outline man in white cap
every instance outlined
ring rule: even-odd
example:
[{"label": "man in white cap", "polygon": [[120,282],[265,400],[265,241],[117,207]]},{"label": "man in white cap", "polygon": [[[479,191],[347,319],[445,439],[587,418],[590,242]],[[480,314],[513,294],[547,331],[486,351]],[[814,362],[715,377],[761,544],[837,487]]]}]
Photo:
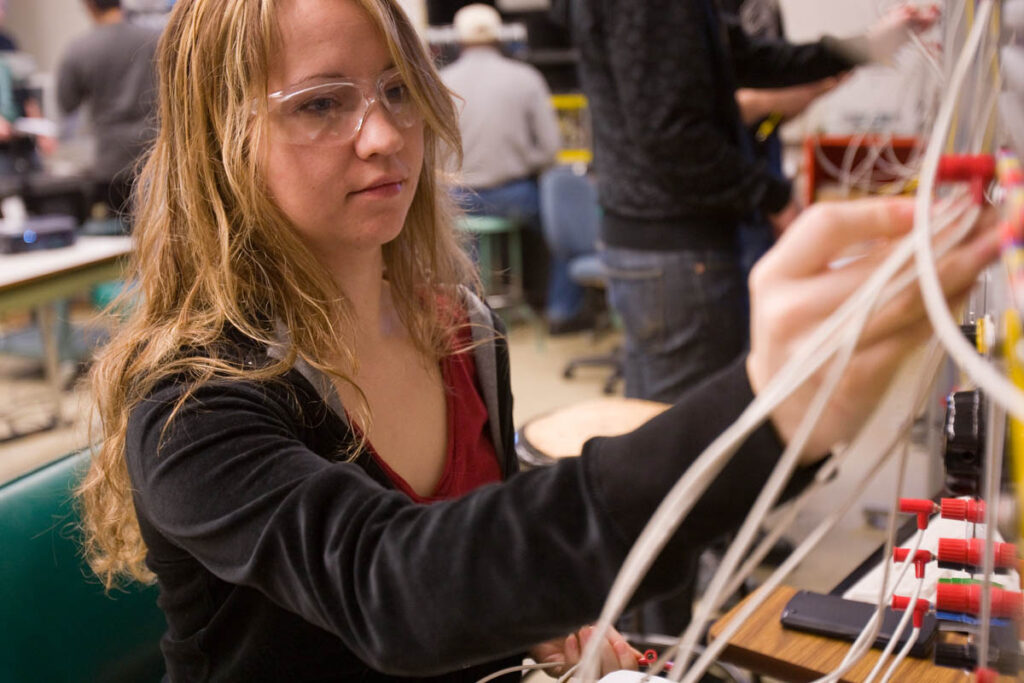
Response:
[{"label": "man in white cap", "polygon": [[[511,217],[540,234],[537,174],[554,163],[560,140],[557,120],[550,99],[550,91],[541,73],[531,65],[504,56],[500,49],[501,16],[493,7],[478,3],[463,7],[454,16],[454,26],[462,50],[459,58],[440,72],[446,85],[458,95],[459,122],[464,148],[460,201],[469,212]],[[556,260],[552,264],[546,299],[546,313],[553,330],[578,316],[582,303],[582,292],[569,278],[566,264]],[[527,272],[527,285],[529,298],[531,274]]]}]

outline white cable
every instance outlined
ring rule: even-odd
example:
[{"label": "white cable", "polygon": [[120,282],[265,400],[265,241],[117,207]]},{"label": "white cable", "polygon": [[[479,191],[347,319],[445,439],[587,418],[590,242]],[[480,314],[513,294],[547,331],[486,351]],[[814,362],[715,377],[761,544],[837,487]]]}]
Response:
[{"label": "white cable", "polygon": [[935,183],[935,178],[945,133],[949,128],[955,101],[992,10],[992,0],[982,0],[974,26],[950,80],[950,88],[941,108],[935,131],[926,154],[915,209],[915,226],[912,234],[915,246],[915,259],[919,275],[919,282],[927,313],[936,334],[955,362],[991,399],[1019,419],[1024,419],[1024,394],[978,355],[964,338],[948,309],[938,277],[930,241],[930,202]]},{"label": "white cable", "polygon": [[[908,401],[899,388],[907,384],[900,381],[920,374],[923,354],[919,352],[906,362],[897,374],[897,379],[889,389],[865,427],[857,436],[849,449],[851,457],[864,458],[870,463],[866,472],[854,485],[847,499],[839,504],[801,543],[794,551],[753,594],[746,599],[742,607],[706,649],[693,668],[702,672],[713,662],[746,620],[768,597],[844,515],[863,492],[868,482],[872,480],[886,460],[894,447],[905,437],[912,425],[917,401]],[[896,434],[884,448],[879,449],[874,442],[874,435],[883,430]],[[899,429],[892,429],[888,423],[894,416],[906,413],[910,404],[909,416],[901,419]],[[904,571],[910,566],[910,562],[903,562]]]},{"label": "white cable", "polygon": [[[781,516],[747,559],[744,564],[724,590],[725,595],[735,594],[745,580],[760,564],[763,559],[821,487],[831,481],[832,477],[848,459],[850,449],[846,449],[838,454],[833,454],[817,473],[813,484],[800,493],[797,498],[789,503]],[[925,367],[929,369],[922,374],[922,378],[927,380],[914,394],[921,398],[914,403],[919,403],[929,392],[928,388],[934,383],[934,378],[941,358],[940,354],[941,347],[934,340],[929,344],[926,357]],[[896,511],[904,477],[904,468],[900,468],[897,474],[897,480],[890,508],[893,512],[889,517],[887,538],[892,538],[895,534]],[[887,586],[888,576],[888,566],[886,564],[882,584]],[[885,550],[886,556],[891,555],[892,550],[890,541]]]},{"label": "white cable", "polygon": [[[910,239],[904,239],[858,290],[812,334],[810,339],[801,347],[732,425],[709,446],[680,479],[659,506],[629,553],[611,590],[595,629],[599,636],[604,634],[621,612],[656,556],[693,505],[740,443],[783,400],[829,358],[838,342],[833,337],[852,316],[870,300],[880,283],[888,282],[909,258],[912,247]],[[581,668],[584,680],[593,679],[598,653],[596,646],[585,649]]]},{"label": "white cable", "polygon": [[[765,516],[777,500],[795,468],[796,460],[813,431],[848,363],[862,331],[878,300],[877,294],[875,300],[865,305],[846,332],[845,346],[830,368],[828,376],[817,392],[791,441],[720,564],[696,611],[681,639],[671,680],[678,681],[685,672],[690,674],[689,681],[702,672],[687,672],[686,668],[702,627],[730,594],[733,586],[743,581],[755,565],[747,563],[738,575],[733,573],[748,549]],[[948,249],[966,233],[969,227],[962,226],[953,235],[953,241],[943,245],[942,250]],[[928,376],[928,385],[934,375],[934,370]],[[899,280],[909,281],[909,273]],[[897,291],[905,285],[901,284],[894,287]]]},{"label": "white cable", "polygon": [[[768,415],[773,409],[814,372],[831,356],[832,347],[821,349],[857,309],[858,297],[857,292],[821,325],[797,354],[782,369],[727,430],[710,444],[680,479],[659,506],[629,553],[610,592],[601,616],[595,626],[595,631],[600,638],[619,614],[668,538],[739,445]],[[906,259],[906,243],[902,243],[861,288],[870,292],[881,278],[888,281]],[[586,649],[581,664],[584,680],[591,680],[599,652],[592,642]]]},{"label": "white cable", "polygon": [[880,683],[887,683],[897,668],[903,661],[909,653],[920,634],[920,627],[914,627],[909,638],[894,660],[882,679]]},{"label": "white cable", "polygon": [[[600,633],[604,633],[614,618],[622,609],[657,553],[706,487],[724,464],[724,459],[734,451],[740,439],[744,438],[765,418],[772,408],[830,357],[832,353],[816,353],[816,363],[804,364],[804,369],[787,366],[777,379],[769,384],[769,388],[758,397],[731,428],[712,443],[667,496],[630,553],[610,594],[597,628]],[[810,347],[816,351],[828,341],[833,330],[848,319],[849,313],[844,306],[822,326]],[[920,233],[924,232],[927,253],[931,256],[927,232],[919,224],[915,230],[916,257],[919,262],[923,261],[920,244]],[[920,194],[917,214],[918,224],[929,221],[928,209],[929,191],[922,206]],[[946,124],[938,128],[947,128],[952,107],[944,102]],[[957,91],[962,83],[964,67],[960,67],[959,81],[953,90]],[[981,12],[992,11],[987,1]],[[926,175],[925,182],[932,183],[935,179]],[[930,266],[934,275],[934,264],[927,263],[924,268]],[[589,659],[595,660],[595,652],[589,653]],[[935,136],[929,151],[935,149]],[[588,664],[584,671],[589,671],[593,664]],[[897,259],[890,259],[884,265],[890,264]],[[977,38],[972,43],[977,46]]]},{"label": "white cable", "polygon": [[[711,665],[742,625],[764,602],[769,596],[846,513],[859,498],[868,484],[880,470],[892,448],[878,453],[866,472],[855,485],[848,499],[826,516],[772,575],[750,596],[744,601],[743,605],[708,647],[692,668],[702,670]],[[903,438],[905,432],[898,437]],[[892,446],[897,442],[894,438]]]},{"label": "white cable", "polygon": [[562,676],[557,679],[556,683],[565,683],[570,680],[579,668],[579,662],[565,672]]},{"label": "white cable", "polygon": [[[886,661],[892,652],[907,626],[913,619],[916,607],[924,582],[923,577],[917,581],[907,608],[901,616],[897,626],[868,676],[863,683],[873,683],[874,679],[881,671]],[[893,669],[889,668],[883,679],[887,680]],[[908,554],[907,559],[913,560],[913,554]],[[907,640],[910,645],[916,637]],[[899,663],[897,658],[893,664]]]},{"label": "white cable", "polygon": [[[923,534],[919,533],[916,542],[908,554],[908,558],[900,567],[899,573],[891,588],[888,587],[890,568],[889,563],[883,564],[883,572],[875,613],[862,630],[839,666],[820,681],[835,681],[848,672],[871,648],[881,624],[881,618],[885,608],[910,565],[910,560],[919,548]],[[895,536],[895,521],[898,515],[898,503],[904,479],[907,456],[905,443],[899,467],[896,486],[894,487],[884,553],[887,558],[892,555]],[[933,382],[941,357],[935,352],[939,346],[937,341],[933,341],[933,347],[929,349],[930,363],[926,366],[933,369],[929,376]],[[950,238],[950,244],[956,243],[971,226],[968,221],[962,221],[959,230]],[[928,394],[927,385],[920,385],[916,394],[921,402]]]},{"label": "white cable", "polygon": [[[874,613],[859,634],[838,667],[825,678],[831,680],[838,679],[857,663],[870,649],[874,642],[881,624],[881,618],[895,588],[902,581],[923,538],[923,533],[919,533],[914,546],[901,565],[898,575],[891,588],[889,583],[891,568],[888,558],[892,556],[895,542],[899,503],[905,478],[909,451],[909,444],[904,440],[898,466],[896,482],[893,488],[887,524],[886,540],[883,551],[885,560]],[[926,381],[920,381],[916,393],[918,408],[915,413],[919,413],[925,399],[930,393],[929,389],[934,383],[940,363],[944,355],[940,354],[941,346],[933,339],[926,353],[925,373],[922,378],[931,377]]]},{"label": "white cable", "polygon": [[789,481],[806,444],[833,394],[847,367],[866,324],[877,302],[877,296],[875,301],[864,307],[847,332],[843,347],[829,368],[827,376],[813,398],[795,433],[736,535],[698,606],[695,614],[683,635],[670,680],[679,681],[691,657],[692,650],[700,636],[703,626],[728,595],[723,589],[748,549],[765,516],[774,505]]},{"label": "white cable", "polygon": [[478,680],[476,683],[487,683],[487,682],[508,674],[523,671],[541,670],[562,665],[564,663],[558,662],[549,662],[545,663],[532,663],[507,667],[494,672]]},{"label": "white cable", "polygon": [[981,607],[979,616],[980,622],[980,630],[978,654],[978,669],[987,668],[989,649],[991,622],[991,594],[992,574],[994,566],[994,550],[996,515],[999,508],[1000,487],[1006,419],[1005,414],[999,407],[990,403],[988,409],[986,436],[986,460],[985,465],[986,483],[984,492],[986,505],[985,518],[985,540],[983,560],[983,575]]}]

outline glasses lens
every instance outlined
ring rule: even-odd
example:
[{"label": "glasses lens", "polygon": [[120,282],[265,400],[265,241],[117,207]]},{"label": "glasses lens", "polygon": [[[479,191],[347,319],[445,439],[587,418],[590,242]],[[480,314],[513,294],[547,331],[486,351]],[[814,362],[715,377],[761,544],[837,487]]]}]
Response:
[{"label": "glasses lens", "polygon": [[277,103],[276,117],[289,141],[299,143],[320,141],[330,137],[346,139],[353,135],[364,110],[364,99],[357,85],[345,83],[332,83],[306,88],[280,98]]},{"label": "glasses lens", "polygon": [[379,85],[379,98],[392,117],[395,123],[403,127],[410,127],[415,121],[418,114],[409,89],[401,75],[396,73],[386,77]]}]

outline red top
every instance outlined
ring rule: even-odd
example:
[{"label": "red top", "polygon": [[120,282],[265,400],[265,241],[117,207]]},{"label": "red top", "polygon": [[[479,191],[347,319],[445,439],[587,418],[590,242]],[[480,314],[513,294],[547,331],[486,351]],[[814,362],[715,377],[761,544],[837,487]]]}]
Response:
[{"label": "red top", "polygon": [[[426,503],[458,497],[482,485],[501,480],[501,470],[489,432],[487,408],[477,388],[475,360],[471,351],[448,355],[441,362],[442,379],[446,389],[446,403],[448,423],[448,440],[445,468],[434,492],[429,496],[419,496],[376,452],[368,442],[366,447],[398,489],[404,492],[415,502]],[[458,348],[464,348],[472,342],[469,326],[462,326],[456,344]]]}]

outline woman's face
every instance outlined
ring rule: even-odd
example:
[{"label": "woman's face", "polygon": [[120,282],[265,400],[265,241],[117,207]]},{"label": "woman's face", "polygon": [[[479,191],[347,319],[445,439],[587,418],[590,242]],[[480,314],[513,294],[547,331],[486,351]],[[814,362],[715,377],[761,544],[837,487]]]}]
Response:
[{"label": "woman's face", "polygon": [[[371,103],[355,136],[323,134],[297,141],[296,130],[316,130],[318,122],[334,120],[332,112],[342,111],[342,98],[328,84],[342,80],[357,81],[365,98],[377,97],[380,76],[395,66],[380,32],[364,10],[354,0],[285,0],[279,4],[280,47],[271,53],[268,93],[286,93],[286,98],[271,99],[265,174],[272,199],[296,226],[301,236],[318,257],[329,263],[378,249],[400,233],[415,192],[423,160],[423,122],[418,115],[395,116],[379,101]],[[392,81],[385,82],[383,90],[392,102],[400,100],[404,91]],[[333,124],[325,124],[332,130],[354,130]]]}]

